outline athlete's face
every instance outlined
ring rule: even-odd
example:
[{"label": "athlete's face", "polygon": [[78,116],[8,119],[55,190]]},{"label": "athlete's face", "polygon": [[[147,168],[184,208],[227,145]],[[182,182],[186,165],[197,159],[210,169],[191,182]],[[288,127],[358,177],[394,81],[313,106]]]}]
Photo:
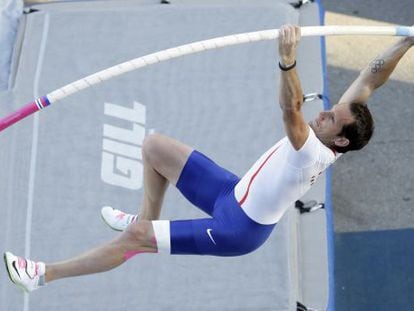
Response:
[{"label": "athlete's face", "polygon": [[342,131],[343,126],[351,123],[355,120],[349,108],[349,104],[336,104],[331,110],[327,111],[320,112],[319,116],[309,123],[309,124],[314,131],[319,140],[321,140],[325,145],[330,146],[345,146],[349,144],[348,139],[337,135]]}]

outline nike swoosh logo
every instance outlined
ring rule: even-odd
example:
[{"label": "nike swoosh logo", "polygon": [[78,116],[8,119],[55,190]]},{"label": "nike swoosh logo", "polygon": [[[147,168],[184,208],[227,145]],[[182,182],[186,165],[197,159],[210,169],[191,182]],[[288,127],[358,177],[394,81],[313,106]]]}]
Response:
[{"label": "nike swoosh logo", "polygon": [[212,242],[216,245],[216,243],[211,233],[212,232],[212,228],[211,230],[210,228],[206,230],[209,237]]}]

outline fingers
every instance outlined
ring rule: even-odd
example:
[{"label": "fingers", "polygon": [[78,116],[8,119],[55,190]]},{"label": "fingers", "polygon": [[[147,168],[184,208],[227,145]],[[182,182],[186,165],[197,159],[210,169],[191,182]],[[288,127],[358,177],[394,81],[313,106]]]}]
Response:
[{"label": "fingers", "polygon": [[296,25],[294,26],[295,28],[296,42],[299,42],[301,38],[301,28],[298,26]]},{"label": "fingers", "polygon": [[295,25],[282,25],[279,30],[279,54],[283,63],[291,64],[295,60],[296,56],[296,48],[299,41],[301,37],[301,30],[299,26]]},{"label": "fingers", "polygon": [[280,40],[282,44],[293,44],[298,43],[301,37],[301,29],[299,26],[295,25],[285,24],[287,25],[282,25],[279,30],[279,42]]}]

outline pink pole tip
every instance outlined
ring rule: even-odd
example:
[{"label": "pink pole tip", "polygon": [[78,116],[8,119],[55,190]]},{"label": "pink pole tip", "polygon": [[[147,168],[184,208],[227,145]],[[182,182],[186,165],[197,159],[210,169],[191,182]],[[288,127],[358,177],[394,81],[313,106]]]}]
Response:
[{"label": "pink pole tip", "polygon": [[32,103],[27,104],[21,108],[9,115],[1,119],[0,120],[0,131],[1,131],[14,124],[26,117],[30,115],[39,110],[39,109],[35,102],[30,102]]}]

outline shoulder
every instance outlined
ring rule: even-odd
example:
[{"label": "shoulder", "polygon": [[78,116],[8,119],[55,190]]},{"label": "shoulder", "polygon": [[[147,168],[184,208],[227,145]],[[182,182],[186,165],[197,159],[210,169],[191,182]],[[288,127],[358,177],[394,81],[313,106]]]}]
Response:
[{"label": "shoulder", "polygon": [[325,145],[319,140],[311,127],[309,127],[309,133],[307,138],[305,142],[301,148],[297,150],[292,146],[290,146],[290,153],[289,162],[297,167],[302,167],[311,165],[319,162],[326,163],[333,163],[337,157],[336,152]]}]

